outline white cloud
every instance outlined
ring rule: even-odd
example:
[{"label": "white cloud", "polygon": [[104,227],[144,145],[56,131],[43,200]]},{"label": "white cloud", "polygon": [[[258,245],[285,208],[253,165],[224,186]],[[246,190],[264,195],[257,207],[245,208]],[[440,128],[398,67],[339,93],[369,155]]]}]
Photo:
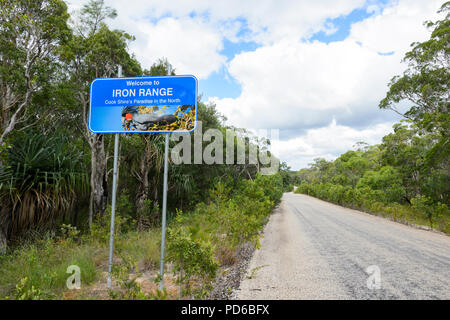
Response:
[{"label": "white cloud", "polygon": [[[325,20],[349,14],[353,9],[366,7],[369,12],[376,12],[380,10],[380,5],[371,0],[323,0],[319,1],[301,0],[232,0],[224,1],[192,0],[164,1],[154,0],[105,0],[106,5],[117,9],[118,17],[108,22],[112,27],[124,30],[136,36],[136,40],[131,46],[132,51],[136,53],[144,67],[148,68],[154,61],[154,57],[167,57],[178,70],[198,74],[200,78],[205,78],[220,67],[226,61],[220,53],[224,37],[234,42],[243,40],[256,42],[266,45],[272,45],[280,40],[295,42],[321,30],[328,34],[335,32],[337,28]],[[405,42],[409,43],[424,34],[420,24],[415,23],[435,14],[440,0],[400,0],[398,5],[387,6],[382,15],[377,15],[353,26],[351,38],[362,42],[367,46],[383,52],[389,52],[400,46]],[[78,10],[88,0],[68,0],[70,10]]]},{"label": "white cloud", "polygon": [[[136,40],[130,47],[145,68],[149,68],[156,58],[166,56],[179,72],[196,74],[200,78],[206,78],[227,61],[220,53],[224,38],[234,42],[243,41],[253,41],[263,44],[271,44],[282,38],[296,41],[320,30],[332,32],[333,28],[323,26],[326,19],[350,13],[354,9],[364,5],[365,0],[324,0],[320,1],[300,0],[275,1],[271,0],[257,0],[245,1],[237,0],[221,1],[193,0],[165,1],[149,0],[106,0],[105,4],[116,9],[119,15],[116,19],[108,22],[112,27],[124,30],[136,36]],[[88,0],[70,0],[70,10],[78,10]]]},{"label": "white cloud", "polygon": [[148,17],[158,19],[168,15],[179,18],[197,15],[206,17],[211,24],[217,26],[228,20],[233,20],[237,18],[245,19],[247,21],[251,39],[266,43],[277,41],[280,37],[298,39],[314,31],[318,31],[327,18],[333,18],[349,13],[354,9],[365,5],[365,0],[323,0],[319,1],[301,0],[249,0],[245,1],[239,0],[218,1],[200,0],[185,0],[171,1],[149,0],[106,0],[106,4],[117,9],[120,15],[128,16],[140,19]]},{"label": "white cloud", "polygon": [[437,11],[442,4],[442,0],[401,0],[385,7],[382,14],[376,15],[352,25],[351,33],[348,39],[361,42],[363,46],[365,46],[372,50],[385,53],[394,51],[400,53],[402,57],[406,51],[409,50],[409,44],[415,41],[420,41],[426,39],[430,34],[422,24],[425,20],[434,20],[438,18]]},{"label": "white cloud", "polygon": [[[401,70],[399,62],[401,58],[397,55],[383,56],[352,41],[335,42],[327,44],[316,41],[312,43],[290,42],[283,41],[270,46],[262,47],[252,52],[243,53],[235,57],[228,65],[229,73],[242,84],[242,94],[237,99],[214,99],[219,109],[234,125],[250,128],[295,128],[302,130],[327,124],[335,117],[339,122],[351,121],[365,113],[378,113],[377,104],[385,92],[390,78]],[[365,124],[374,119],[364,119]]]},{"label": "white cloud", "polygon": [[175,66],[177,74],[195,74],[199,79],[207,78],[210,73],[218,70],[222,66],[226,58],[218,52],[222,49],[222,38],[219,33],[197,19],[182,19],[166,18],[160,20],[155,24],[141,21],[135,24],[135,29],[138,33],[140,39],[146,39],[144,44],[137,41],[131,44],[131,50],[134,51],[139,61],[145,66],[149,66],[159,58],[166,57],[173,66]]},{"label": "white cloud", "polygon": [[321,128],[311,129],[305,134],[301,136],[286,140],[274,141],[273,150],[274,154],[284,161],[295,170],[305,167],[315,158],[322,157],[328,160],[334,160],[336,156],[354,148],[355,143],[361,141],[371,144],[375,144],[380,143],[382,137],[392,131],[392,123],[383,123],[365,129],[359,130],[346,126],[338,125],[334,119],[330,124]]}]

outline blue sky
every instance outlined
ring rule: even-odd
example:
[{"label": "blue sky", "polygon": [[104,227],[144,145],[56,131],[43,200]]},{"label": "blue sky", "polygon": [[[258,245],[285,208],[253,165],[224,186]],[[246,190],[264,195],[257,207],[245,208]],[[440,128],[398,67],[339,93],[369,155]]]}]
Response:
[{"label": "blue sky", "polygon": [[[357,8],[352,11],[348,14],[340,16],[336,18],[326,20],[324,24],[329,24],[333,25],[336,29],[336,31],[328,35],[324,31],[320,31],[316,33],[311,37],[307,40],[313,41],[315,40],[326,43],[337,41],[342,41],[346,39],[349,35],[352,24],[357,22],[362,21],[374,15],[376,12],[368,12],[367,7]],[[377,4],[383,6],[389,1],[378,1]]]},{"label": "blue sky", "polygon": [[[237,98],[241,92],[241,86],[237,80],[230,75],[225,67],[223,67],[218,71],[213,72],[207,79],[201,79],[199,82],[199,94],[202,94],[205,100],[211,97],[228,98]],[[219,52],[226,57],[228,61],[232,60],[236,55],[243,52],[252,51],[261,46],[254,42],[246,42],[244,41],[236,43],[226,39],[223,42],[224,48]]]},{"label": "blue sky", "polygon": [[[336,18],[327,18],[324,25],[332,25],[336,30],[328,34],[324,31],[315,32],[312,36],[305,37],[302,41],[317,41],[327,43],[345,40],[349,35],[352,24],[366,19],[377,13],[373,11],[368,13],[367,5],[360,8],[356,8],[347,14],[344,14]],[[227,98],[237,98],[241,92],[241,86],[237,80],[228,74],[226,68],[222,68],[218,71],[214,72],[206,79],[201,80],[199,84],[200,91],[206,100],[210,97]],[[245,41],[233,42],[225,38],[223,44],[224,48],[219,52],[226,57],[227,61],[231,61],[236,55],[244,52],[253,51],[263,45],[252,41],[250,42]],[[247,21],[240,17],[238,20],[242,22],[244,26],[237,34],[244,34],[249,32],[247,25]],[[388,0],[382,0],[375,3],[383,8],[388,2]],[[379,52],[380,55],[390,55],[394,53],[392,50],[391,52]],[[191,17],[197,16],[191,13]]]}]

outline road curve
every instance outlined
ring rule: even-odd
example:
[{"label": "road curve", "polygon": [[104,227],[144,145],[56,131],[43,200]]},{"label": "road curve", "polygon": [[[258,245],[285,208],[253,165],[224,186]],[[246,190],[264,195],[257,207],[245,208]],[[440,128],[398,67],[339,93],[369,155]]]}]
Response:
[{"label": "road curve", "polygon": [[251,260],[245,277],[233,295],[235,299],[450,299],[450,237],[436,233],[417,229],[364,213],[334,205],[315,198],[300,194],[286,193],[265,228],[261,248],[255,252]]}]

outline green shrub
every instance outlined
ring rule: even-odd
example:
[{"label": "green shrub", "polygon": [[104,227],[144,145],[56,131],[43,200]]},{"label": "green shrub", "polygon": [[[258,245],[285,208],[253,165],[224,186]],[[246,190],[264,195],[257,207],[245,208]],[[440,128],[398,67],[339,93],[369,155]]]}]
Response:
[{"label": "green shrub", "polygon": [[[178,226],[174,226],[168,229],[167,238],[167,261],[174,263],[173,272],[177,277],[177,281],[183,288],[183,294],[192,294],[197,295],[203,292],[204,289],[209,287],[216,274],[218,268],[218,264],[214,255],[214,249],[211,243],[194,239],[191,234],[184,227]],[[201,279],[201,283],[200,287],[193,288],[191,282],[192,278]]]},{"label": "green shrub", "polygon": [[7,296],[6,299],[9,300],[42,300],[43,298],[41,290],[31,285],[29,280],[26,276],[25,278],[21,279],[17,285],[16,284],[15,290],[13,294],[13,296]]},{"label": "green shrub", "polygon": [[[424,196],[419,196],[411,200],[413,206],[398,204],[405,192],[403,187],[396,183],[388,186],[384,185],[378,181],[379,179],[372,174],[366,176],[368,182],[359,183],[355,189],[350,186],[335,185],[328,183],[320,183],[314,184],[303,181],[296,190],[295,193],[305,194],[315,196],[321,199],[343,205],[366,210],[370,212],[379,214],[385,217],[391,217],[394,221],[411,222],[417,224],[421,224],[428,223],[429,225],[450,234],[450,212],[448,206],[439,202],[436,204],[431,198]],[[390,169],[386,169],[384,175],[392,178],[395,172]],[[384,186],[387,188],[383,190],[372,189],[371,186],[376,187]]]},{"label": "green shrub", "polygon": [[419,197],[412,198],[411,201],[413,207],[424,214],[428,220],[430,227],[433,228],[433,226],[434,218],[438,216],[439,210],[438,208],[442,208],[442,207],[434,205],[432,200],[428,197],[424,196],[417,196]]},{"label": "green shrub", "polygon": [[82,241],[74,243],[72,239],[47,239],[23,245],[17,248],[9,254],[0,258],[0,295],[11,295],[18,280],[27,278],[25,289],[38,288],[43,296],[47,299],[52,298],[58,298],[63,291],[67,290],[66,281],[69,275],[66,271],[69,266],[73,265],[80,266],[82,286],[92,283],[98,277],[98,272],[96,268],[95,260],[101,253],[96,245]]},{"label": "green shrub", "polygon": [[[255,246],[259,246],[259,234],[275,204],[279,202],[283,193],[283,181],[280,175],[265,176],[258,175],[254,180],[243,180],[236,184],[234,188],[222,182],[218,181],[210,191],[212,199],[211,203],[199,203],[193,212],[183,214],[180,210],[168,231],[167,259],[174,263],[174,271],[178,281],[182,286],[184,294],[194,294],[196,298],[206,297],[209,286],[216,273],[218,266],[216,255],[224,265],[232,263],[237,259],[235,253],[238,246],[248,241],[253,242]],[[200,286],[192,287],[194,280],[203,279]]]},{"label": "green shrub", "polygon": [[80,232],[76,227],[69,224],[62,224],[60,228],[60,237],[61,239],[72,240],[76,240],[79,238]]},{"label": "green shrub", "polygon": [[396,169],[390,166],[385,166],[377,171],[366,171],[363,176],[358,182],[356,186],[358,189],[363,190],[363,193],[367,195],[369,199],[376,201],[380,201],[386,204],[393,202],[400,202],[405,194],[405,190],[402,185],[402,181],[400,175]]},{"label": "green shrub", "polygon": [[[106,214],[102,215],[98,215],[94,218],[90,232],[89,237],[96,240],[102,244],[106,245],[109,244],[110,233],[111,213],[111,207],[109,204],[106,211]],[[114,232],[116,237],[122,235],[120,234],[128,232],[132,229],[131,226],[134,225],[134,221],[130,217],[126,218],[121,215],[120,211],[116,210],[115,214],[114,225]]]}]

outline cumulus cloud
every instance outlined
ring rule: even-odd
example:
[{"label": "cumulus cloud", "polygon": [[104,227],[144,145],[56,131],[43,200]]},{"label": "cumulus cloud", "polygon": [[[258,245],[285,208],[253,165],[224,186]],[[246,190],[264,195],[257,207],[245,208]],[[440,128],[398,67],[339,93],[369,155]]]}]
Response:
[{"label": "cumulus cloud", "polygon": [[[428,30],[423,26],[423,22],[427,20],[435,20],[438,16],[437,11],[442,3],[440,0],[429,0],[425,1],[417,0],[403,0],[391,3],[385,7],[382,13],[356,23],[352,25],[349,40],[357,41],[371,50],[384,53],[394,51],[399,53],[403,57],[404,53],[409,50],[410,43],[426,39],[429,35]],[[369,8],[376,11],[377,9]]]},{"label": "cumulus cloud", "polygon": [[[247,35],[253,41],[259,41],[265,43],[276,41],[281,37],[298,39],[312,32],[320,30],[326,19],[333,18],[350,13],[353,9],[365,6],[365,0],[323,0],[319,1],[301,0],[249,0],[245,1],[237,0],[219,1],[195,0],[162,1],[156,0],[107,0],[106,4],[116,8],[121,15],[133,17],[140,19],[150,18],[157,19],[168,16],[180,18],[202,16],[208,19],[211,24],[217,26],[227,21],[239,18],[245,20],[249,31]],[[79,3],[79,0],[71,0],[75,3]]]},{"label": "cumulus cloud", "polygon": [[[147,0],[105,0],[106,5],[117,9],[118,17],[114,20],[108,22],[112,27],[124,30],[136,36],[136,41],[132,43],[130,48],[136,55],[144,67],[148,68],[155,61],[155,57],[167,57],[180,73],[194,73],[200,78],[206,78],[212,73],[218,70],[227,60],[220,53],[224,39],[234,42],[251,41],[263,44],[271,44],[282,38],[296,41],[322,29],[329,33],[335,29],[330,25],[324,25],[326,19],[348,14],[354,9],[364,5],[365,0],[324,0],[320,1],[296,0],[275,1],[271,0],[255,0],[245,1],[237,0],[221,1],[193,0],[165,1]],[[80,9],[87,0],[69,0],[69,6],[72,11]]]},{"label": "cumulus cloud", "polygon": [[362,141],[371,144],[375,144],[380,143],[383,136],[389,133],[392,129],[392,123],[381,123],[371,127],[360,130],[346,126],[340,125],[339,126],[334,119],[328,125],[323,127],[309,130],[303,135],[285,140],[279,140],[273,141],[273,146],[272,150],[276,156],[282,160],[287,162],[289,166],[297,170],[306,166],[312,162],[314,158],[321,157],[332,161],[336,156],[354,148],[356,143]]},{"label": "cumulus cloud", "polygon": [[280,42],[270,46],[262,47],[252,52],[245,52],[235,57],[228,65],[229,73],[242,84],[242,93],[237,99],[211,99],[232,123],[238,126],[254,128],[276,128],[305,130],[328,124],[334,117],[339,123],[358,122],[362,126],[372,123],[375,117],[384,117],[377,109],[377,103],[386,91],[386,84],[393,75],[401,70],[399,55],[383,56],[352,41],[334,42],[327,44],[316,41],[311,43],[307,42]]},{"label": "cumulus cloud", "polygon": [[183,19],[165,18],[160,20],[155,24],[150,24],[142,21],[135,24],[135,29],[139,34],[141,39],[148,40],[143,44],[136,41],[131,44],[131,50],[135,52],[136,56],[141,63],[145,66],[152,65],[159,57],[166,57],[171,64],[176,67],[177,74],[195,74],[199,79],[207,78],[210,73],[218,70],[222,66],[226,58],[218,52],[222,49],[222,38],[219,33],[197,19]]}]

